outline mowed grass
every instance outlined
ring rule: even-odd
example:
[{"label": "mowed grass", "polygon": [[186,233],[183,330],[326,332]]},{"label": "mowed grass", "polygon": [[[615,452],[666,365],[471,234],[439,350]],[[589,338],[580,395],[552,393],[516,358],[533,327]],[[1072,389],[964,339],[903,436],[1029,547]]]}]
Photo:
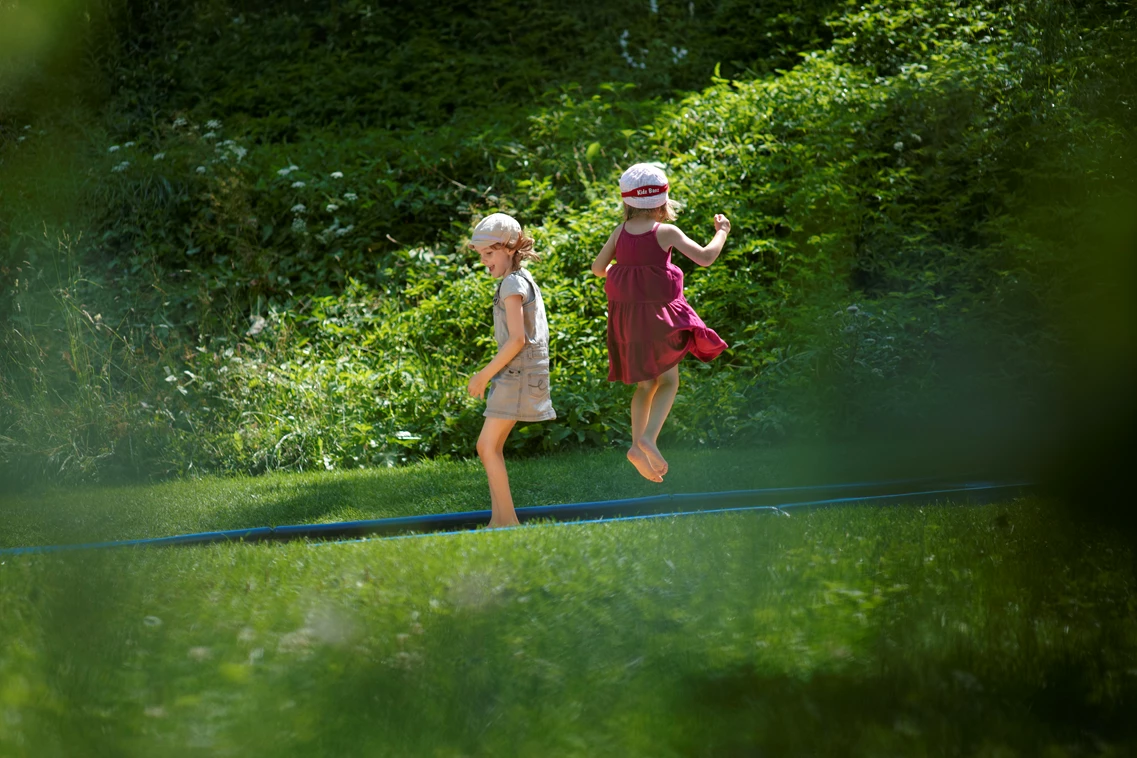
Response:
[{"label": "mowed grass", "polygon": [[[0,495],[0,548],[147,538],[206,531],[352,520],[489,509],[488,491],[482,466],[475,460],[429,461],[402,468],[328,472],[280,473],[258,477],[203,477],[143,486],[73,488]],[[670,493],[692,493],[857,481],[897,477],[958,476],[976,471],[973,461],[949,461],[943,457],[860,445],[852,449],[828,446],[668,451],[672,469],[663,485],[645,481],[626,461],[622,450],[564,453],[543,457],[507,461],[514,501],[519,507],[628,498]]]},{"label": "mowed grass", "polygon": [[180,549],[130,549],[0,557],[0,756],[393,756],[1130,755],[1137,749],[1137,622],[1131,545],[1066,518],[1040,501],[1023,500],[994,506],[846,507],[794,513],[791,518],[761,513],[694,516],[327,544],[220,545]]}]

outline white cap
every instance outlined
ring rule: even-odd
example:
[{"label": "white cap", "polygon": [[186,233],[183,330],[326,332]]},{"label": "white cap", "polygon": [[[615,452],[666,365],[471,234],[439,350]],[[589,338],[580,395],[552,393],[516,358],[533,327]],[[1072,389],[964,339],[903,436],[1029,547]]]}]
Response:
[{"label": "white cap", "polygon": [[484,248],[499,243],[512,247],[519,239],[521,235],[521,225],[512,217],[503,213],[493,213],[480,221],[474,229],[470,242],[475,248]]},{"label": "white cap", "polygon": [[637,163],[628,168],[622,175],[619,182],[623,203],[635,208],[655,208],[667,204],[669,187],[666,175],[662,169],[655,164],[645,163]]}]

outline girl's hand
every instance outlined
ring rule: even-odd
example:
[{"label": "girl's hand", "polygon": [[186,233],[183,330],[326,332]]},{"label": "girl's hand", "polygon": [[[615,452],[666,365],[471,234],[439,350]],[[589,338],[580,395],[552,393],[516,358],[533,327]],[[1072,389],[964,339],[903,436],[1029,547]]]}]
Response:
[{"label": "girl's hand", "polygon": [[479,371],[470,378],[468,382],[467,390],[470,396],[476,398],[483,398],[487,386],[491,378],[483,375],[483,371]]},{"label": "girl's hand", "polygon": [[731,228],[731,224],[728,218],[722,214],[716,214],[714,217],[715,228],[716,232],[723,231],[729,235]]}]

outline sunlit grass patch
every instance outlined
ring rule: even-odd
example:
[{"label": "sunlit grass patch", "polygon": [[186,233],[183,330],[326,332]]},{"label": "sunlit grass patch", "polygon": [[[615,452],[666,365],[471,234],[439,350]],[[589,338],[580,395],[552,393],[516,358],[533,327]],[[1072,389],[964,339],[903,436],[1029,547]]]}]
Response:
[{"label": "sunlit grass patch", "polygon": [[153,754],[334,755],[603,755],[843,754],[880,751],[908,755],[1016,751],[1125,749],[1137,736],[1125,716],[1137,690],[1137,624],[1130,548],[1060,519],[1036,501],[988,507],[841,508],[776,518],[751,513],[601,524],[532,526],[510,531],[331,544],[227,545],[179,550],[136,550],[10,558],[0,568],[0,675],[7,693],[0,703],[0,752]]},{"label": "sunlit grass patch", "polygon": [[[89,542],[156,537],[204,531],[392,517],[485,509],[489,507],[484,471],[476,461],[428,461],[409,467],[339,472],[279,473],[258,477],[210,477],[143,486],[44,490],[35,494],[0,497],[0,547]],[[623,451],[579,452],[507,462],[515,501],[520,506],[596,501],[670,493],[699,492],[817,483],[821,481],[841,481],[851,470],[826,465],[822,460],[836,452],[782,448],[746,448],[674,452],[672,470],[663,486],[645,482],[624,459]]]}]

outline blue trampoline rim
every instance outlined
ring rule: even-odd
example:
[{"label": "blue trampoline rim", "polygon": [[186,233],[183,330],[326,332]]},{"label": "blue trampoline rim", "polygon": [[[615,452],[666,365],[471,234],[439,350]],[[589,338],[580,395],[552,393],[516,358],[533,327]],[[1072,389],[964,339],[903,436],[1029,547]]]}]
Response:
[{"label": "blue trampoline rim", "polygon": [[846,505],[878,503],[883,505],[887,501],[948,494],[980,493],[1001,490],[1021,491],[1034,485],[1026,482],[1015,483],[975,485],[950,489],[932,490],[886,495],[873,495],[795,502],[777,505],[744,506],[728,508],[688,510],[648,514],[554,521],[538,521],[533,524],[478,530],[464,529],[448,531],[420,532],[339,540],[325,540],[311,543],[313,546],[336,545],[433,537],[446,537],[473,533],[508,532],[538,526],[565,527],[691,516],[720,515],[734,513],[774,512],[789,518],[788,510],[805,510]]},{"label": "blue trampoline rim", "polygon": [[[518,515],[526,521],[538,521],[538,525],[580,525],[698,515],[771,511],[787,514],[786,509],[803,509],[878,502],[883,503],[950,496],[990,495],[1002,491],[1012,496],[1031,486],[1029,482],[990,483],[978,482],[901,492],[890,492],[718,508],[678,508],[650,513],[618,513],[661,503],[674,503],[743,500],[797,492],[841,489],[854,490],[914,483],[921,480],[899,480],[697,493],[680,493],[626,499],[517,508]],[[490,510],[442,513],[359,521],[244,528],[160,537],[86,543],[0,548],[0,556],[9,556],[111,548],[192,546],[228,542],[243,543],[307,539],[316,544],[338,544],[487,532],[470,526],[488,523]],[[609,514],[591,518],[570,518],[573,514],[585,514],[590,510],[613,511]],[[330,534],[354,530],[362,534],[344,539],[326,538]],[[465,524],[465,528],[445,529],[447,522]],[[496,532],[514,531],[520,526],[492,530]],[[377,534],[391,529],[400,531],[394,534]],[[557,515],[570,517],[559,521]]]}]

